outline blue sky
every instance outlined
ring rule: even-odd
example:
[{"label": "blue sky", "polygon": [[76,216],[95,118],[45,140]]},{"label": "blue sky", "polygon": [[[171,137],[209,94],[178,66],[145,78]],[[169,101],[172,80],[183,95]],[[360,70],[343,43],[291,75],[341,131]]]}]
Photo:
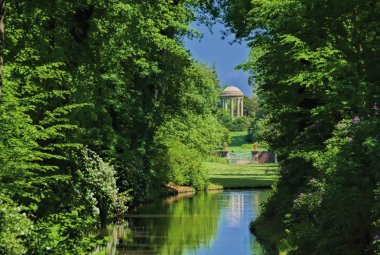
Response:
[{"label": "blue sky", "polygon": [[214,26],[211,33],[208,28],[203,25],[198,25],[194,24],[191,26],[195,28],[200,32],[204,34],[202,39],[192,39],[194,40],[185,39],[185,47],[189,50],[195,59],[210,66],[215,65],[220,83],[221,86],[226,84],[235,86],[241,89],[245,95],[250,96],[252,95],[252,87],[248,85],[248,80],[249,74],[239,70],[235,70],[234,68],[248,58],[249,54],[249,49],[243,41],[242,45],[238,43],[230,44],[233,40],[233,36],[229,36],[223,40],[221,38],[221,30],[225,30],[223,24],[218,24]]}]

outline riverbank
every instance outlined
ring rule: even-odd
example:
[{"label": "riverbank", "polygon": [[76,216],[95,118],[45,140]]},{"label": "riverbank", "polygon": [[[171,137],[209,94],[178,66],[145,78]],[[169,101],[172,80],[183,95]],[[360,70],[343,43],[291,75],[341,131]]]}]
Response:
[{"label": "riverbank", "polygon": [[171,183],[164,185],[164,189],[165,188],[172,193],[176,195],[184,193],[194,193],[196,191],[193,187],[187,186],[182,186]]},{"label": "riverbank", "polygon": [[209,173],[209,179],[210,181],[209,190],[221,189],[254,188],[271,188],[277,179],[277,174],[278,164],[248,164],[240,165],[205,162],[204,161],[203,166],[208,169]]},{"label": "riverbank", "polygon": [[254,221],[250,223],[250,229],[251,233],[255,235],[257,240],[268,254],[274,254],[285,255],[287,254],[286,245],[282,241],[285,237],[284,226],[280,218],[275,218],[271,220],[263,220],[261,215],[259,218]]}]

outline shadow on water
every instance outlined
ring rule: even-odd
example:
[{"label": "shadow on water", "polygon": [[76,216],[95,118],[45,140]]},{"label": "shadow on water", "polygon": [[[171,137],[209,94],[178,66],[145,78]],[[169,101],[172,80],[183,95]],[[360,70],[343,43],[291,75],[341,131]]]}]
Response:
[{"label": "shadow on water", "polygon": [[260,210],[260,204],[269,197],[271,190],[247,190],[245,191],[234,191],[199,193],[192,196],[188,194],[178,197],[170,197],[160,202],[152,203],[141,207],[131,212],[117,222],[108,226],[107,233],[111,240],[104,254],[120,255],[129,254],[127,255],[142,254],[173,255],[236,254],[243,255],[247,254],[262,255],[261,248],[254,236],[250,234],[248,227],[250,222],[257,217]]}]

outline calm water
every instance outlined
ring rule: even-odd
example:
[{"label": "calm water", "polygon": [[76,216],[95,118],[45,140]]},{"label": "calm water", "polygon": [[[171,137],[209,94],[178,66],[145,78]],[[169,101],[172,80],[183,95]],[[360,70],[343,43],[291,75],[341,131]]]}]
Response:
[{"label": "calm water", "polygon": [[225,254],[250,255],[262,255],[260,246],[256,241],[254,236],[249,231],[249,223],[256,218],[261,209],[260,204],[268,198],[271,190],[249,190],[247,191],[230,191],[185,195],[181,197],[170,197],[161,202],[144,206],[127,215],[125,220],[113,225],[108,230],[114,242],[109,247],[109,254],[125,255],[141,254],[174,255],[201,255],[210,254],[221,255]]}]

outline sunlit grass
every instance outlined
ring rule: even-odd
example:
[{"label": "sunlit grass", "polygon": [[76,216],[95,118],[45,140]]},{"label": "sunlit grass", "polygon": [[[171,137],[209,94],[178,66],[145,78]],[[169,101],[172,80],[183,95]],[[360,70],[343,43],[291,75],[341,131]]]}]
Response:
[{"label": "sunlit grass", "polygon": [[231,152],[239,153],[244,152],[248,152],[252,151],[252,149],[253,145],[249,143],[246,142],[247,131],[243,131],[241,132],[231,132],[230,134],[231,140],[228,146],[228,150]]},{"label": "sunlit grass", "polygon": [[247,188],[270,187],[274,184],[277,178],[277,173],[278,165],[270,163],[262,164],[246,164],[242,165],[226,164],[215,163],[207,162],[202,163],[209,170],[210,184],[209,189],[225,188]]},{"label": "sunlit grass", "polygon": [[[253,143],[248,143],[246,140],[248,133],[247,131],[243,131],[239,132],[230,132],[230,136],[231,140],[229,144],[228,145],[228,150],[231,152],[238,153],[251,152],[253,149]],[[267,148],[261,144],[260,145],[259,143],[257,148],[259,151],[263,151],[267,150]]]}]

